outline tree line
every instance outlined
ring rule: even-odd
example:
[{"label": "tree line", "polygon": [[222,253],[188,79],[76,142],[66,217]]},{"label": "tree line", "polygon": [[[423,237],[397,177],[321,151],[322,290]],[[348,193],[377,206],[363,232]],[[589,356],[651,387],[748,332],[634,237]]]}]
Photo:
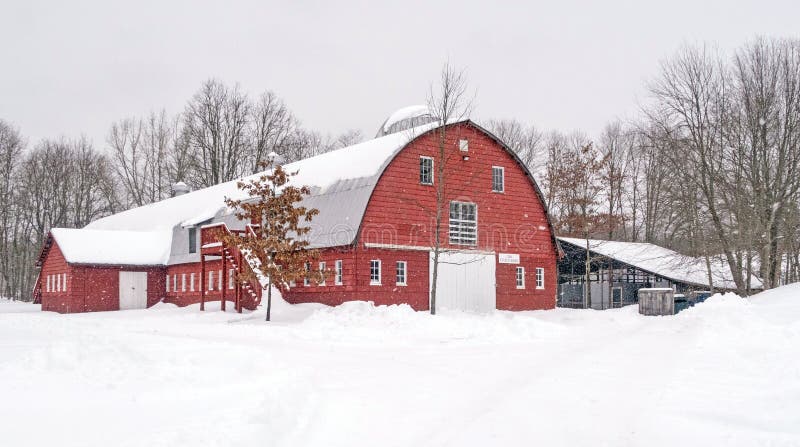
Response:
[{"label": "tree line", "polygon": [[30,299],[36,276],[35,262],[47,234],[52,227],[83,227],[97,218],[171,197],[173,183],[183,182],[195,190],[256,172],[260,163],[267,161],[269,153],[278,153],[283,161],[290,162],[359,142],[363,139],[360,132],[352,130],[333,136],[305,128],[284,102],[275,93],[268,91],[254,98],[244,94],[238,86],[230,86],[212,78],[205,82],[187,102],[182,112],[172,115],[163,110],[142,116],[127,117],[112,123],[103,146],[97,149],[87,138],[46,138],[29,147],[21,132],[9,122],[0,119],[0,242],[0,295],[16,299]]},{"label": "tree line", "polygon": [[[727,56],[709,45],[687,45],[661,63],[659,72],[647,86],[649,94],[634,118],[611,121],[595,139],[582,132],[545,131],[518,120],[492,120],[487,126],[514,151],[536,176],[558,234],[572,236],[654,243],[705,259],[710,272],[712,263],[728,265],[740,294],[751,293],[750,272],[759,277],[767,289],[800,278],[800,39],[756,38]],[[304,128],[283,101],[271,91],[252,98],[238,88],[212,79],[203,84],[178,114],[170,115],[163,111],[113,122],[102,151],[85,139],[44,139],[29,149],[18,129],[0,119],[0,254],[0,295],[28,299],[35,279],[34,262],[48,229],[55,226],[80,227],[99,217],[170,197],[172,183],[181,181],[196,189],[254,173],[273,151],[289,162],[358,142],[364,138],[355,130],[332,137]]]}]

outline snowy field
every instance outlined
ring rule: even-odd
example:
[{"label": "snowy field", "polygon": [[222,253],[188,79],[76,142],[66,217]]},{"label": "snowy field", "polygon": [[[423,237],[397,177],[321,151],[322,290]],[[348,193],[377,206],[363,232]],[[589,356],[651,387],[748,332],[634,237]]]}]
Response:
[{"label": "snowy field", "polygon": [[179,445],[362,446],[587,446],[796,446],[800,445],[800,285],[792,285],[745,300],[729,295],[716,297],[675,317],[642,317],[631,307],[610,311],[560,310],[518,313],[498,312],[488,316],[446,314],[434,317],[400,306],[375,308],[362,302],[335,307],[277,305],[272,324],[263,323],[263,311],[242,315],[160,305],[150,310],[71,315],[40,313],[37,306],[0,301],[0,446],[175,446]]}]

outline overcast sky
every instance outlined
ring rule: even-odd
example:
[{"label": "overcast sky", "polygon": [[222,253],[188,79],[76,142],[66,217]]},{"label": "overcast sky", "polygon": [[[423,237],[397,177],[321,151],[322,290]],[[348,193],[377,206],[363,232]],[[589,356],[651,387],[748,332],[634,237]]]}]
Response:
[{"label": "overcast sky", "polygon": [[471,88],[477,92],[474,117],[516,118],[544,129],[582,129],[596,135],[608,120],[633,114],[645,92],[644,83],[658,73],[658,62],[676,51],[683,42],[714,42],[727,52],[756,35],[800,37],[800,0],[715,1],[685,0],[503,2],[462,0],[457,2],[414,1],[392,2],[318,1],[310,0],[218,2],[184,1],[0,1],[0,117],[18,126],[31,144],[46,137],[87,135],[101,148],[111,121],[164,108],[177,113],[205,79],[214,76],[253,95],[268,89],[278,93],[306,126],[333,134],[354,127],[370,138],[392,110],[422,101],[446,60],[466,70]]}]

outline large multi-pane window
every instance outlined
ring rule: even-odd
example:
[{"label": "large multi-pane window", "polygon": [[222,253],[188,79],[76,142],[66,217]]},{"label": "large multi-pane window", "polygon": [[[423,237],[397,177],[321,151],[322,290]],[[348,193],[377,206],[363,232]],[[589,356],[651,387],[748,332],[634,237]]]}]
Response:
[{"label": "large multi-pane window", "polygon": [[419,173],[420,183],[426,185],[433,185],[433,158],[429,157],[421,156],[420,159],[420,169]]},{"label": "large multi-pane window", "polygon": [[540,289],[544,288],[544,268],[538,267],[536,269],[536,289]]},{"label": "large multi-pane window", "polygon": [[450,203],[449,226],[449,239],[451,244],[466,245],[477,245],[477,204],[471,203],[453,201]]},{"label": "large multi-pane window", "polygon": [[504,167],[492,166],[492,192],[504,192]]},{"label": "large multi-pane window", "polygon": [[525,287],[525,271],[524,267],[520,266],[516,267],[516,285],[517,289],[524,289]]},{"label": "large multi-pane window", "polygon": [[396,285],[405,286],[407,283],[407,261],[396,261]]},{"label": "large multi-pane window", "polygon": [[370,285],[381,285],[381,260],[370,260]]},{"label": "large multi-pane window", "polygon": [[342,285],[343,283],[343,261],[341,260],[336,260],[335,263],[335,284],[338,285]]}]

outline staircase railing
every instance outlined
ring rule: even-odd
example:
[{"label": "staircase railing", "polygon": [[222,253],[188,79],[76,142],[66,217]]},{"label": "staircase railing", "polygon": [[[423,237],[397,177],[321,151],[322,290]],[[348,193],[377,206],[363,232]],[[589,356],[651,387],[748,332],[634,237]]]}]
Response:
[{"label": "staircase railing", "polygon": [[[239,247],[224,242],[222,235],[231,234],[243,235],[254,238],[257,234],[249,226],[244,230],[230,230],[223,221],[222,223],[201,227],[201,248],[219,248],[219,255],[225,257],[226,263],[230,265],[237,274],[234,280],[241,291],[240,298],[240,305],[248,309],[253,310],[260,304],[262,289],[260,282],[256,279],[257,275],[248,261],[246,256]],[[244,271],[251,278],[241,282],[238,274]],[[227,271],[222,273],[227,276]]]}]

